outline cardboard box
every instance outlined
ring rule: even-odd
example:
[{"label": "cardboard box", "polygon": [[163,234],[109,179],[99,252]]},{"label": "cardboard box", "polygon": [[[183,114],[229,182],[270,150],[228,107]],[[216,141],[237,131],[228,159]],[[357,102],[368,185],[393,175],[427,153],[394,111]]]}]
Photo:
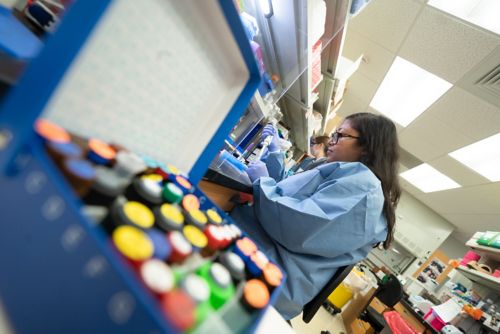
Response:
[{"label": "cardboard box", "polygon": [[371,302],[370,302],[369,306],[373,307],[378,313],[382,314],[388,307],[377,298],[375,296]]},{"label": "cardboard box", "polygon": [[350,325],[349,327],[351,332],[351,334],[373,334],[374,332],[373,328],[367,323],[359,319],[355,319]]}]

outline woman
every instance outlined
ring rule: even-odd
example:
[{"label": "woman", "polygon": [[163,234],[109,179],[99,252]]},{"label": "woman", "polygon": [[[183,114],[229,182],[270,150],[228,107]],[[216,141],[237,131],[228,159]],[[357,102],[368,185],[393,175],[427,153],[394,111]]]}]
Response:
[{"label": "woman", "polygon": [[[283,176],[283,153],[275,150],[278,144],[270,145],[270,153],[266,159],[266,164],[258,162],[249,167],[249,175],[254,182],[254,205],[237,207],[231,215],[265,251],[275,261],[287,272],[288,278],[275,306],[285,318],[290,319],[299,314],[306,303],[312,299],[333,275],[338,267],[355,263],[365,258],[374,246],[382,242],[386,249],[392,241],[395,221],[395,209],[401,193],[398,181],[398,143],[396,129],[392,121],[382,116],[366,113],[359,113],[347,117],[333,135],[327,153],[327,163],[308,171],[280,180]],[[274,129],[267,127],[266,131],[275,133]]]},{"label": "woman", "polygon": [[301,162],[293,167],[288,171],[288,175],[292,175],[296,173],[312,169],[322,164],[326,161],[327,157],[326,156],[330,141],[330,137],[326,136],[318,136],[314,138],[311,138],[310,145],[310,149],[312,157],[308,157],[304,158]]}]

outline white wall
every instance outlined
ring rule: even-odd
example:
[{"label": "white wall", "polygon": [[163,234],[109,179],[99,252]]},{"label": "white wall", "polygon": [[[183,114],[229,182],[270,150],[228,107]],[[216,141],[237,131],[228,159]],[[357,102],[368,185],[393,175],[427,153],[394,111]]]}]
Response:
[{"label": "white wall", "polygon": [[423,204],[407,192],[403,192],[396,213],[397,219],[395,236],[398,241],[418,257],[422,257],[433,252],[445,241],[455,228],[451,223]]},{"label": "white wall", "polygon": [[467,251],[470,250],[463,242],[459,241],[450,235],[439,247],[439,249],[445,253],[450,259],[455,259],[462,258]]}]

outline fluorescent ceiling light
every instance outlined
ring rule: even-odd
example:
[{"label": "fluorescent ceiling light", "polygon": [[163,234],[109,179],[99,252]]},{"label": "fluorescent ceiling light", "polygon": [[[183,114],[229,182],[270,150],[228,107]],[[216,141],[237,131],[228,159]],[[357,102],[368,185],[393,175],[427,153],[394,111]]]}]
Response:
[{"label": "fluorescent ceiling light", "polygon": [[422,191],[426,193],[450,189],[461,187],[461,186],[450,178],[435,169],[429,165],[425,163],[420,165],[402,173],[399,175],[409,182]]},{"label": "fluorescent ceiling light", "polygon": [[431,73],[400,57],[396,58],[372,100],[370,106],[399,124],[405,127],[415,119],[450,88],[452,84]]},{"label": "fluorescent ceiling light", "polygon": [[457,150],[448,154],[452,157],[481,175],[493,182],[500,181],[500,155],[499,151],[500,143],[500,133]]},{"label": "fluorescent ceiling light", "polygon": [[496,0],[429,0],[428,4],[443,11],[498,34],[500,34],[500,1]]}]

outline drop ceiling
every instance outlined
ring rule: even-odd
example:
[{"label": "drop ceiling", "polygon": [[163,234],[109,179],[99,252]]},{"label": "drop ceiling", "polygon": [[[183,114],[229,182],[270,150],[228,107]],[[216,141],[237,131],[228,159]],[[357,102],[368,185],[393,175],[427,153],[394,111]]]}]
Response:
[{"label": "drop ceiling", "polygon": [[[500,132],[500,103],[494,104],[463,83],[470,77],[497,58],[496,65],[500,64],[500,36],[429,6],[422,0],[372,0],[360,14],[350,19],[343,51],[344,58],[356,59],[363,54],[364,60],[359,69],[350,79],[344,97],[344,102],[338,112],[341,117],[356,112],[365,111],[378,113],[368,105],[397,55],[448,81],[455,85],[407,127],[398,126],[398,130],[401,148],[411,157],[427,163],[461,184],[461,188],[431,193],[424,193],[401,178],[402,185],[405,190],[456,227],[452,236],[461,241],[469,239],[474,232],[484,230],[500,230],[500,182],[491,182],[448,156],[450,152]],[[500,148],[491,154],[500,155]]]}]

